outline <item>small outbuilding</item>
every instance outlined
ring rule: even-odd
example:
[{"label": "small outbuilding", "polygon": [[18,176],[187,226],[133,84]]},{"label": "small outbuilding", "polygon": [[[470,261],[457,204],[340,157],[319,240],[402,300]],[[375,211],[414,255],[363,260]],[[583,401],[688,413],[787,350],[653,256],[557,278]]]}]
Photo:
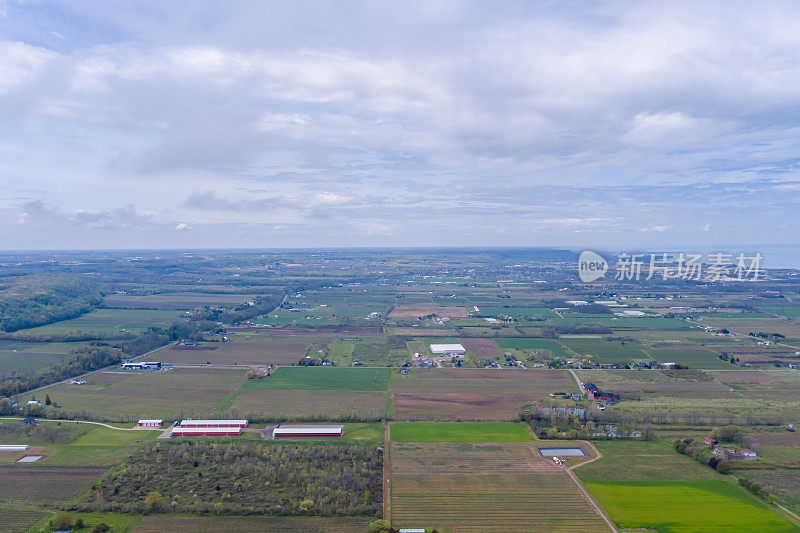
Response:
[{"label": "small outbuilding", "polygon": [[138,421],[137,425],[140,427],[160,427],[163,423],[163,419],[143,419]]}]

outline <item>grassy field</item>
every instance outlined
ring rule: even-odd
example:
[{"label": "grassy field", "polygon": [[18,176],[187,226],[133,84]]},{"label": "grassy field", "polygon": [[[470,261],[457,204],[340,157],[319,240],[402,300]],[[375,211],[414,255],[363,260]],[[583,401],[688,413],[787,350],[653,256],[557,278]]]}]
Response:
[{"label": "grassy field", "polygon": [[[87,384],[83,385],[59,384],[47,390],[51,398],[60,405],[63,412],[88,412],[113,420],[137,420],[141,418],[163,418],[169,420],[190,416],[193,412],[195,418],[212,415],[224,400],[245,381],[245,370],[199,369],[183,369],[177,368],[169,371],[146,373],[113,373],[101,372],[92,374],[86,378]],[[27,394],[21,397],[26,401],[31,397]]]},{"label": "grassy field", "polygon": [[116,335],[126,333],[135,333],[153,326],[167,328],[182,317],[182,313],[178,311],[168,310],[134,309],[99,309],[74,319],[61,321],[21,331],[33,334],[63,333],[73,331],[92,333],[100,335]]},{"label": "grassy field", "polygon": [[0,340],[0,377],[15,374],[38,370],[71,357],[71,351],[86,345],[86,342],[65,343],[57,342],[27,342],[7,340]]},{"label": "grassy field", "polygon": [[390,433],[392,441],[405,442],[524,442],[534,440],[527,425],[520,423],[488,422],[393,422],[390,427]]},{"label": "grassy field", "polygon": [[152,309],[171,310],[182,310],[205,306],[234,306],[253,299],[257,294],[236,294],[214,293],[184,292],[163,293],[137,296],[126,294],[114,294],[106,296],[104,300],[105,307],[111,308]]},{"label": "grassy field", "polygon": [[237,392],[229,405],[231,413],[251,419],[266,419],[277,422],[298,420],[309,421],[342,420],[348,419],[363,420],[377,420],[386,416],[386,391],[380,391],[299,389],[269,388],[249,386],[249,382]]},{"label": "grassy field", "polygon": [[655,360],[661,363],[670,362],[680,363],[686,365],[690,368],[711,369],[728,369],[732,367],[729,362],[721,360],[716,352],[694,345],[687,344],[676,347],[668,345],[664,347],[651,348],[650,353]]},{"label": "grassy field", "polygon": [[240,365],[265,365],[271,363],[278,365],[285,365],[296,364],[305,357],[307,348],[319,337],[311,336],[273,336],[261,333],[249,335],[230,335],[231,342],[224,342],[204,343],[199,346],[173,346],[159,355],[164,362],[174,363]]},{"label": "grassy field", "polygon": [[729,531],[764,531],[777,532],[800,531],[800,529],[782,518],[763,504],[756,502],[739,487],[722,479],[706,481],[673,481],[606,483],[599,482],[585,483],[587,487],[603,506],[615,522],[622,528],[649,528],[662,532]]},{"label": "grassy field", "polygon": [[520,338],[502,338],[496,339],[496,343],[501,349],[510,348],[514,348],[524,350],[549,350],[554,354],[566,358],[571,355],[565,349],[562,342],[546,339]]},{"label": "grassy field", "polygon": [[318,390],[367,391],[387,391],[394,370],[387,368],[347,368],[325,367],[280,367],[270,377],[258,380],[248,380],[242,387],[243,391],[259,389],[285,389]]},{"label": "grassy field", "polygon": [[774,314],[797,319],[800,318],[800,306],[796,306],[792,307],[760,307],[759,310],[766,313]]},{"label": "grassy field", "polygon": [[602,521],[563,470],[550,461],[541,458],[531,443],[476,444],[472,443],[393,443],[391,447],[391,516],[394,527],[434,527],[442,533],[467,532],[519,532],[535,530],[546,531],[601,531],[605,529]]},{"label": "grassy field", "polygon": [[558,340],[571,350],[587,357],[591,355],[594,361],[601,364],[628,363],[641,361],[644,362],[653,358],[650,354],[641,344],[630,342],[608,341],[602,338],[566,338]]},{"label": "grassy field", "polygon": [[670,443],[665,441],[648,442],[600,442],[595,445],[603,455],[602,459],[578,468],[574,471],[618,525],[623,528],[649,528],[664,532],[716,531],[796,531],[795,526],[784,520],[760,501],[752,497],[733,480],[673,450]]}]

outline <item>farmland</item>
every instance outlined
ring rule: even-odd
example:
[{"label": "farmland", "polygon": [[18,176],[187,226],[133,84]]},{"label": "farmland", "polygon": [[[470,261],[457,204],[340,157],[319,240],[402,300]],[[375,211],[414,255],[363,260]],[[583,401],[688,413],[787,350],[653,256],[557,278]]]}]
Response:
[{"label": "farmland", "polygon": [[0,486],[0,500],[20,500],[49,505],[64,503],[76,495],[108,469],[103,467],[43,466],[16,465],[0,465],[0,478],[4,481]]},{"label": "farmland", "polygon": [[763,527],[773,531],[796,531],[797,527],[783,519],[763,503],[753,499],[732,479],[725,477],[685,456],[677,454],[667,442],[601,442],[596,445],[603,455],[602,459],[575,469],[577,475],[608,512],[611,518],[622,528],[652,527],[659,531],[708,531],[729,530],[746,531]]},{"label": "farmland", "polygon": [[203,517],[191,516],[147,516],[141,520],[134,530],[135,533],[160,533],[164,531],[218,531],[223,530],[230,533],[247,533],[255,531],[269,531],[275,533],[363,533],[367,528],[370,522],[369,518],[357,517],[245,517],[230,516],[222,517],[207,516]]},{"label": "farmland", "polygon": [[168,327],[183,316],[179,311],[165,310],[137,309],[99,309],[78,318],[58,322],[25,330],[21,330],[20,334],[39,336],[51,334],[61,334],[72,331],[93,334],[100,337],[105,336],[118,336],[124,333],[131,333],[155,326]]},{"label": "farmland", "polygon": [[540,458],[532,444],[523,443],[485,444],[463,443],[392,443],[392,498],[391,519],[401,527],[436,527],[438,531],[450,533],[456,531],[529,531],[531,522],[545,530],[572,531],[605,529],[603,522],[567,475],[551,461]]},{"label": "farmland", "polygon": [[250,335],[231,335],[231,342],[221,342],[207,343],[197,346],[173,346],[161,355],[165,362],[190,364],[249,365],[265,365],[271,363],[278,365],[287,365],[296,364],[301,359],[305,357],[307,349],[317,337],[311,336],[272,336],[264,334],[254,334]]},{"label": "farmland", "polygon": [[391,425],[391,440],[401,442],[458,442],[462,441],[475,442],[522,442],[534,440],[526,425],[518,423],[466,422],[396,422]]},{"label": "farmland", "polygon": [[242,388],[243,390],[264,389],[337,390],[384,391],[388,389],[389,383],[392,376],[392,370],[387,368],[336,368],[314,367],[280,367],[270,377],[259,380],[248,380]]},{"label": "farmland", "polygon": [[209,412],[215,411],[223,400],[245,381],[245,370],[195,369],[177,368],[169,371],[149,373],[114,373],[98,372],[87,377],[85,385],[60,384],[50,389],[49,394],[60,405],[59,412],[93,413],[103,419],[132,421],[144,417],[158,417],[168,419],[175,419],[193,414],[207,416]]},{"label": "farmland", "polygon": [[[37,520],[36,533],[56,511],[67,509],[91,526],[105,520],[116,531],[206,530],[257,531],[365,531],[373,518],[390,518],[394,527],[436,527],[439,532],[528,530],[601,531],[607,526],[581,488],[587,488],[618,527],[662,531],[737,530],[731,518],[741,511],[746,530],[793,530],[784,517],[724,475],[672,450],[671,439],[707,436],[716,425],[739,424],[756,440],[760,460],[732,467],[734,475],[760,482],[783,506],[800,511],[798,434],[788,424],[798,424],[800,376],[790,365],[800,362],[796,339],[773,334],[796,327],[789,300],[760,294],[798,296],[779,284],[726,287],[672,285],[646,290],[632,284],[577,286],[551,265],[540,271],[521,260],[458,258],[419,255],[296,251],[271,254],[219,252],[227,267],[197,262],[188,277],[179,268],[117,262],[111,274],[99,262],[90,269],[105,294],[104,307],[72,319],[7,334],[0,341],[0,378],[6,381],[67,364],[75,349],[114,350],[122,360],[159,361],[167,366],[160,370],[122,370],[116,361],[98,371],[59,375],[40,390],[12,394],[0,407],[17,417],[36,415],[39,425],[20,424],[17,419],[0,421],[0,443],[29,444],[29,450],[0,453],[0,476],[20,498],[0,492],[0,508],[19,532]],[[156,439],[161,430],[129,430],[139,418],[163,418],[168,422],[188,418],[247,418],[250,424],[240,437]],[[344,424],[344,436],[269,440],[272,425]],[[646,314],[622,318],[595,306],[589,314],[565,301],[605,299],[599,292],[616,293],[619,304]],[[563,465],[540,455],[537,447],[583,447],[587,456],[565,458]],[[433,357],[430,343],[460,343],[467,349],[464,358]],[[581,393],[572,373],[615,397],[604,405]],[[143,499],[156,489],[166,497],[167,512],[145,514]],[[760,336],[734,335],[714,330],[714,326],[759,327]],[[343,463],[331,458],[352,448],[361,449]],[[17,464],[24,455],[42,455],[35,464]],[[298,474],[282,464],[288,456],[300,466]],[[108,422],[126,430],[90,425],[86,421]],[[519,269],[514,282],[498,282]],[[365,475],[352,482],[353,469]]]}]

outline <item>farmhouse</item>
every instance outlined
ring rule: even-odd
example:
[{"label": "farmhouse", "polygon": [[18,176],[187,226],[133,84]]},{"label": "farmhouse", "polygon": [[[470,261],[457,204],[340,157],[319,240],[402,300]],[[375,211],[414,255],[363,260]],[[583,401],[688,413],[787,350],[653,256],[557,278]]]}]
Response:
[{"label": "farmhouse", "polygon": [[163,423],[163,419],[140,419],[137,424],[140,427],[160,427]]},{"label": "farmhouse", "polygon": [[162,365],[161,362],[127,362],[122,364],[122,369],[136,369],[140,370],[153,369],[160,369]]},{"label": "farmhouse", "polygon": [[216,427],[187,427],[177,426],[172,429],[170,435],[171,437],[182,436],[239,436],[242,432],[243,428],[238,426]]},{"label": "farmhouse", "polygon": [[753,460],[757,459],[757,453],[748,449],[743,449],[738,451],[723,447],[717,447],[713,453],[725,460],[733,461],[746,460]]},{"label": "farmhouse", "polygon": [[183,428],[225,428],[236,427],[245,428],[248,424],[248,420],[198,420],[188,419],[180,422],[179,426]]},{"label": "farmhouse", "polygon": [[343,426],[320,425],[318,426],[305,426],[301,427],[295,426],[276,427],[273,432],[274,438],[285,437],[341,437],[344,431]]},{"label": "farmhouse", "polygon": [[430,347],[432,353],[436,354],[440,354],[454,356],[464,356],[466,352],[465,348],[460,344],[431,344]]}]

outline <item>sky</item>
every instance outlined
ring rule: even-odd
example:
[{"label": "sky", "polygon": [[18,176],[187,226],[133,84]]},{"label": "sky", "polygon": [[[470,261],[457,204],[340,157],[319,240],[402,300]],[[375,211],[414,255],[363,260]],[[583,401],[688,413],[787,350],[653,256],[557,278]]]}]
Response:
[{"label": "sky", "polygon": [[625,248],[693,245],[800,244],[800,2],[477,2],[431,1],[153,2],[0,0],[0,249],[233,248],[375,246],[536,246]]}]

